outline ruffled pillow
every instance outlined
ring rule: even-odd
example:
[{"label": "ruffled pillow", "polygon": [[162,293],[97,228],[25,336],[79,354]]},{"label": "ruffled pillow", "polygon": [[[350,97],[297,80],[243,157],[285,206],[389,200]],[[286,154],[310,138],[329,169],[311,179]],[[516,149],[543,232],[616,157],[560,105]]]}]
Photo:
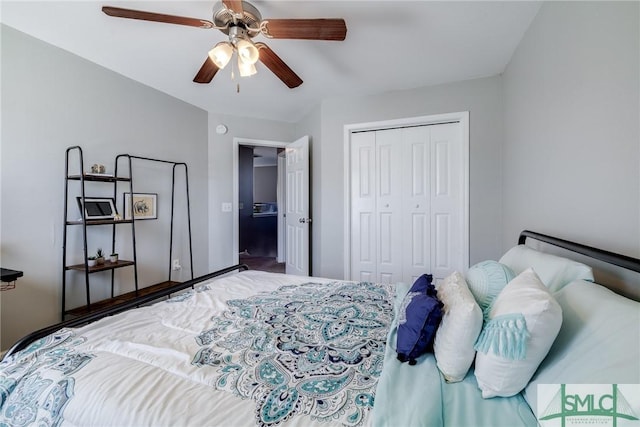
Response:
[{"label": "ruffled pillow", "polygon": [[463,276],[459,272],[455,272],[443,280],[437,289],[437,296],[443,304],[443,317],[436,334],[433,347],[437,365],[447,382],[457,382],[463,380],[474,360],[475,354],[474,344],[481,330],[483,322],[482,312],[471,293]]}]

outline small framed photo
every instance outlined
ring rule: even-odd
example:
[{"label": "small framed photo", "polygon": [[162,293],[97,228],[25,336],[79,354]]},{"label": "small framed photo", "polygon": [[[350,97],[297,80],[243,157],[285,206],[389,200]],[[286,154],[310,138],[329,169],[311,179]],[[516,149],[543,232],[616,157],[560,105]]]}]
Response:
[{"label": "small framed photo", "polygon": [[124,219],[129,220],[133,218],[136,220],[157,219],[157,194],[153,193],[124,193]]},{"label": "small framed photo", "polygon": [[82,216],[84,211],[84,215],[87,220],[112,219],[117,215],[117,212],[113,198],[101,198],[97,197],[87,198],[77,197],[77,202]]}]

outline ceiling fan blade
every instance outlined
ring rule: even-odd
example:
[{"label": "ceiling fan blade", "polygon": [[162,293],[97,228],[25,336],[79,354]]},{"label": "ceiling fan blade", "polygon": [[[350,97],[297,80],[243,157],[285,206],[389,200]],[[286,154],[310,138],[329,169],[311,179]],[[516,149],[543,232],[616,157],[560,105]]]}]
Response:
[{"label": "ceiling fan blade", "polygon": [[269,19],[264,21],[266,25],[264,32],[267,37],[279,39],[296,39],[341,41],[345,39],[347,31],[346,24],[344,19]]},{"label": "ceiling fan blade", "polygon": [[241,15],[245,13],[244,12],[242,4],[242,0],[222,0],[222,3],[229,9],[236,13]]},{"label": "ceiling fan blade", "polygon": [[193,81],[197,83],[201,83],[203,84],[210,83],[213,78],[219,69],[208,56],[205,61],[195,77],[194,77]]},{"label": "ceiling fan blade", "polygon": [[105,6],[101,10],[106,14],[115,17],[134,19],[183,25],[209,29],[214,26],[211,21],[194,18],[185,17],[148,12],[136,10],[119,8],[115,7]]},{"label": "ceiling fan blade", "polygon": [[264,43],[259,42],[255,44],[259,49],[259,60],[268,68],[286,85],[290,88],[294,88],[297,87],[303,83],[302,79],[277,55]]}]

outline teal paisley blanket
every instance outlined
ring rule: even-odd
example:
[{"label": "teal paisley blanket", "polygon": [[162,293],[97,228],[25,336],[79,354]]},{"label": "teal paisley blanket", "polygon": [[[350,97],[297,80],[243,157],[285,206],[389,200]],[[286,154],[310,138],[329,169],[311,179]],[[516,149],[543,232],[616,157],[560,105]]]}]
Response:
[{"label": "teal paisley blanket", "polygon": [[220,316],[212,318],[213,326],[194,338],[200,347],[191,364],[211,371],[217,388],[255,401],[255,421],[262,426],[276,425],[297,414],[303,414],[320,421],[338,421],[347,426],[359,425],[373,405],[376,385],[382,370],[386,338],[393,315],[394,291],[392,285],[365,283],[336,282],[323,284],[315,283],[282,287],[274,292],[259,294],[249,298],[227,301],[229,308]]},{"label": "teal paisley blanket", "polygon": [[75,349],[86,340],[68,329],[62,329],[54,334],[36,341],[15,358],[16,363],[10,364],[11,361],[7,360],[0,364],[0,427],[37,425],[51,427],[59,426],[64,420],[62,416],[65,407],[74,394],[74,374],[93,359],[94,355],[81,352]]}]

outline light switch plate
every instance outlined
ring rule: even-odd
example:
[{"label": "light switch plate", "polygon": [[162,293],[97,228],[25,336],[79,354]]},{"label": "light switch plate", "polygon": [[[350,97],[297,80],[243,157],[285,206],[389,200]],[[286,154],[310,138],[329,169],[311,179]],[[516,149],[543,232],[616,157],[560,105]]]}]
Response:
[{"label": "light switch plate", "polygon": [[231,212],[232,210],[232,203],[224,202],[222,204],[222,212]]}]

